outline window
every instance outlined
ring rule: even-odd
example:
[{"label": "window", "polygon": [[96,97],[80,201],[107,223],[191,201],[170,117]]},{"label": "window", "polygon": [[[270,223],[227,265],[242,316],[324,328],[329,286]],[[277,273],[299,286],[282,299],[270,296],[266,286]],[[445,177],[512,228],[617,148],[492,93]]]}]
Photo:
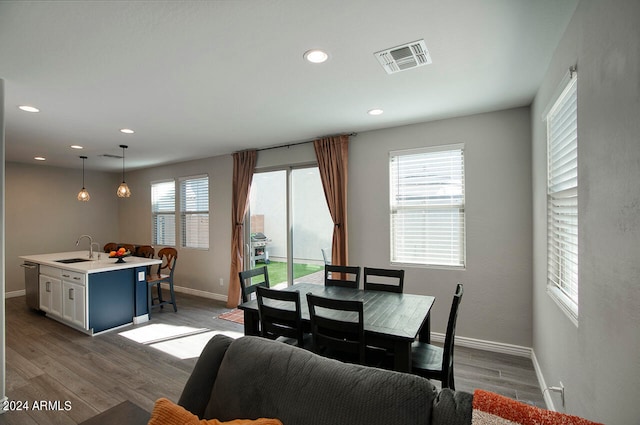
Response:
[{"label": "window", "polygon": [[576,324],[578,316],[578,222],[577,137],[577,78],[574,73],[568,84],[551,109],[546,117],[548,146],[547,151],[547,225],[548,292]]},{"label": "window", "polygon": [[432,148],[394,152],[390,152],[390,194],[391,262],[435,266],[458,267],[465,267],[465,202],[464,179],[464,145],[452,145]]},{"label": "window", "polygon": [[176,228],[175,224],[176,220],[175,215],[176,211],[175,206],[175,183],[172,179],[171,181],[156,182],[152,183],[151,197],[152,201],[152,222],[153,220],[152,239],[154,245],[161,245],[176,246]]},{"label": "window", "polygon": [[183,247],[209,249],[209,182],[208,176],[199,176],[186,178],[180,181],[181,214],[181,238]]}]

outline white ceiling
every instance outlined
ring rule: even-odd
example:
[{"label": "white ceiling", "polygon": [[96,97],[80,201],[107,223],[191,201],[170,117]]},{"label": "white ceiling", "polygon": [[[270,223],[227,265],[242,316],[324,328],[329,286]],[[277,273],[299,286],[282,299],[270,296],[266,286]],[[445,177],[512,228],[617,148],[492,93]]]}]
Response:
[{"label": "white ceiling", "polygon": [[[5,80],[6,161],[34,163],[36,154],[47,157],[46,165],[81,168],[80,155],[87,155],[86,169],[119,171],[123,161],[99,155],[121,155],[120,143],[130,145],[126,153],[127,170],[307,140],[326,135],[363,131],[527,105],[531,103],[556,46],[576,6],[577,0],[312,0],[162,1],[4,1],[0,1],[0,78]],[[388,76],[372,53],[423,38],[434,63]],[[331,58],[318,66],[303,61],[303,53],[310,48],[325,48]],[[38,107],[41,113],[24,113],[16,107],[26,104]],[[374,117],[365,113],[372,108],[383,108],[385,114]],[[119,128],[134,128],[134,135],[120,134]],[[74,143],[86,147],[82,152],[68,148]]]}]

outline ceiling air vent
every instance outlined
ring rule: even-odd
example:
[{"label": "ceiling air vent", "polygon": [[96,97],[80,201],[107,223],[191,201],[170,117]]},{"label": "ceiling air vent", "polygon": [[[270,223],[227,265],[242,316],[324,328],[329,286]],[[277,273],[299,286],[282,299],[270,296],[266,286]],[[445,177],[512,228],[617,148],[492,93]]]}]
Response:
[{"label": "ceiling air vent", "polygon": [[124,157],[120,155],[110,154],[101,154],[97,156],[107,158],[121,159]]},{"label": "ceiling air vent", "polygon": [[391,74],[402,71],[429,64],[432,62],[424,40],[419,40],[413,42],[374,53],[376,57],[387,73]]}]

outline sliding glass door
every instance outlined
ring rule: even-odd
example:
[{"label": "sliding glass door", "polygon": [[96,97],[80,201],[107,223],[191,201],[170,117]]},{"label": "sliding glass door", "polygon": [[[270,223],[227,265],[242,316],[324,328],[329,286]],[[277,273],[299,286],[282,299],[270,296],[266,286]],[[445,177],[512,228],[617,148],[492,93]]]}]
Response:
[{"label": "sliding glass door", "polygon": [[250,208],[246,222],[248,225],[246,267],[253,268],[267,265],[271,287],[288,285],[295,281],[322,283],[324,264],[322,250],[329,251],[331,245],[333,226],[326,203],[317,167],[283,169],[254,173],[250,199]]}]

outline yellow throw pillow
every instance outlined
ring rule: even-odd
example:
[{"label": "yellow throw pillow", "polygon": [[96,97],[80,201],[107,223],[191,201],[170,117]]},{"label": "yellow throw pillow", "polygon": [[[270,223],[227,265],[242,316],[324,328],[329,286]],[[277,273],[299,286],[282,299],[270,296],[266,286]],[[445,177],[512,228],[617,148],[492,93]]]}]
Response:
[{"label": "yellow throw pillow", "polygon": [[254,420],[240,419],[224,422],[215,419],[207,420],[201,420],[195,415],[178,405],[165,398],[161,398],[156,401],[150,420],[147,425],[283,425],[281,421],[277,419],[262,418]]}]

